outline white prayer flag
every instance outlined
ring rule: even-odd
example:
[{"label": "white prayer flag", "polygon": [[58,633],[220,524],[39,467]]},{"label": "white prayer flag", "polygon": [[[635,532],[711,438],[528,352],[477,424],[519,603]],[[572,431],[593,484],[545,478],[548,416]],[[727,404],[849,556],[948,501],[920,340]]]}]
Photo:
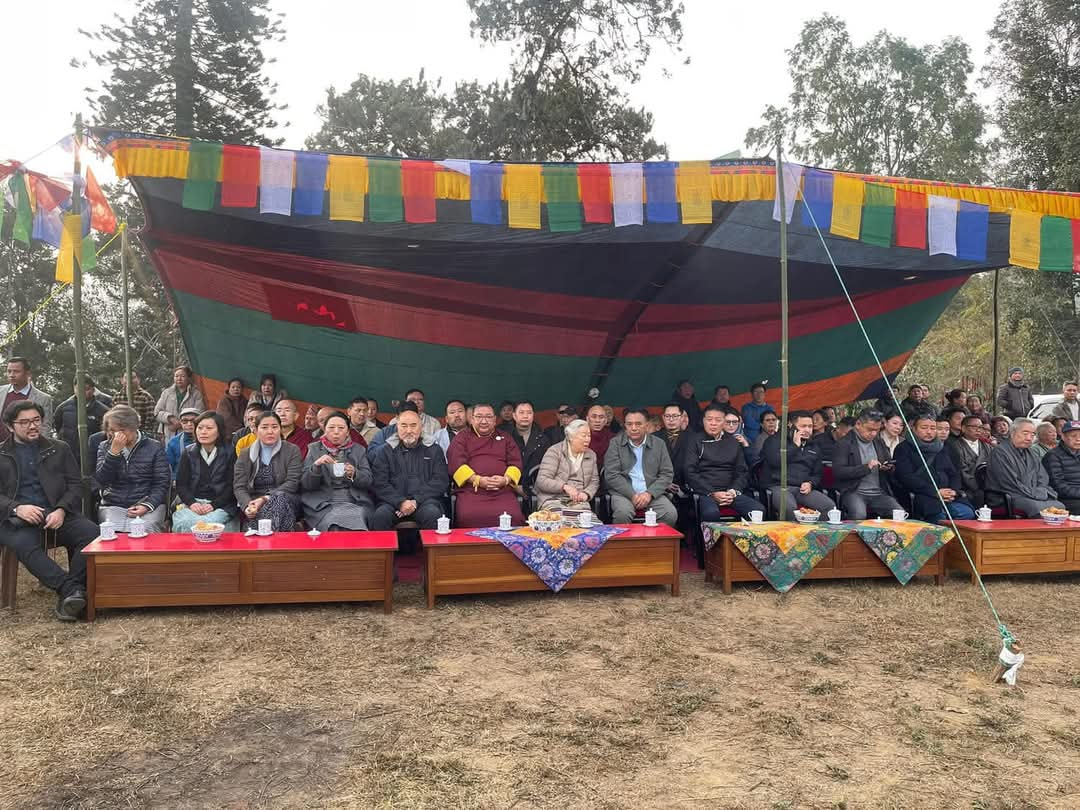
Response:
[{"label": "white prayer flag", "polygon": [[929,254],[933,255],[940,254],[957,255],[956,237],[956,226],[958,203],[956,199],[934,195],[928,195],[928,220]]},{"label": "white prayer flag", "polygon": [[479,163],[490,163],[490,161],[477,161],[456,159],[437,160],[438,164],[448,169],[471,177],[471,167],[474,162]]},{"label": "white prayer flag", "polygon": [[279,150],[264,146],[260,148],[260,213],[274,213],[289,216],[291,212],[295,156],[293,152],[288,150]]},{"label": "white prayer flag", "polygon": [[643,223],[643,171],[641,163],[612,163],[610,166],[613,183],[614,213],[614,223],[617,227]]},{"label": "white prayer flag", "polygon": [[[777,178],[783,177],[785,211],[784,212],[784,221],[790,223],[792,219],[795,203],[800,191],[800,185],[804,167],[797,163],[781,162],[782,175],[778,173]],[[777,183],[776,193],[774,201],[773,219],[780,222],[780,202],[779,183]]]}]

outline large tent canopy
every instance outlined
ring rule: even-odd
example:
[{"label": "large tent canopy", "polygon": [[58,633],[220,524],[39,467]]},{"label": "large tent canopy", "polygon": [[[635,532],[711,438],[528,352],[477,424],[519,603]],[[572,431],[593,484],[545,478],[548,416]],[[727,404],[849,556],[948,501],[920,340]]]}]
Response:
[{"label": "large tent canopy", "polygon": [[[661,405],[683,377],[694,381],[703,400],[722,382],[738,397],[756,380],[780,381],[779,224],[773,220],[775,173],[772,161],[618,164],[507,164],[367,158],[217,144],[96,129],[92,135],[114,158],[118,175],[132,180],[147,213],[142,238],[173,301],[193,368],[211,398],[235,375],[254,386],[270,370],[297,400],[342,406],[360,392],[388,404],[413,386],[423,388],[433,411],[452,396],[474,401],[528,398],[543,412],[562,402],[583,402],[592,387],[611,405]],[[1029,255],[1032,221],[1046,253],[1048,223],[1080,216],[1080,199],[1072,195],[1013,191],[807,170],[801,188],[818,216],[827,244],[889,375],[897,373],[970,273],[1010,264],[1010,253]],[[793,408],[852,400],[881,393],[879,372],[801,200],[790,225],[790,397]],[[931,235],[951,221],[962,255],[930,255],[925,242],[928,209]],[[902,206],[921,206],[923,247],[899,247],[897,241],[918,245]],[[870,204],[884,205],[897,224],[870,213]],[[934,214],[944,198],[952,220]]]}]

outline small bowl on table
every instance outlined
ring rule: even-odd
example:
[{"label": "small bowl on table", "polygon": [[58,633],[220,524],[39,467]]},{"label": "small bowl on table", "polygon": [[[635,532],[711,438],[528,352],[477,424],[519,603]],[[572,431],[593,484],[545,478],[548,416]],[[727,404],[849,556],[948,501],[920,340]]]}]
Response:
[{"label": "small bowl on table", "polygon": [[810,524],[820,522],[821,513],[818,511],[805,511],[795,510],[794,513],[797,522],[804,524]]},{"label": "small bowl on table", "polygon": [[222,534],[225,527],[223,523],[201,522],[192,527],[191,532],[192,536],[199,542],[206,543],[216,542]]},{"label": "small bowl on table", "polygon": [[1063,510],[1059,512],[1056,511],[1052,512],[1044,509],[1040,514],[1040,516],[1045,523],[1051,526],[1062,526],[1069,517],[1068,512]]}]

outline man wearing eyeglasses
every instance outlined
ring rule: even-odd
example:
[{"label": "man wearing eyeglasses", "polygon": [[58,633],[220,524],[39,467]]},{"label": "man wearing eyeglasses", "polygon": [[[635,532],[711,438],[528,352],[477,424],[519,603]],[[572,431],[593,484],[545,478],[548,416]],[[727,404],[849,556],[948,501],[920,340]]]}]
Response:
[{"label": "man wearing eyeglasses", "polygon": [[[66,443],[49,439],[42,435],[45,411],[38,403],[24,399],[9,405],[3,415],[3,421],[11,431],[11,436],[0,445],[0,545],[13,550],[22,564],[44,585],[58,593],[56,616],[63,621],[74,621],[86,606],[86,563],[81,551],[98,535],[98,526],[81,514],[81,487],[79,470],[72,452]],[[66,548],[69,562],[67,572],[48,556],[42,536],[42,529],[56,530],[56,542]]]}]

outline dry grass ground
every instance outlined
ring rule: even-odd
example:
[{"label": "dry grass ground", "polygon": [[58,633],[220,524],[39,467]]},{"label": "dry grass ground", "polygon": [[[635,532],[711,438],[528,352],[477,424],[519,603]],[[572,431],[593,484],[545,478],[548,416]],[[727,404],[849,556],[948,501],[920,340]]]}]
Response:
[{"label": "dry grass ground", "polygon": [[996,636],[978,591],[956,578],[940,589],[923,582],[903,589],[890,582],[804,584],[785,596],[744,586],[727,598],[696,574],[685,574],[679,599],[658,588],[607,592],[444,599],[432,613],[424,610],[419,586],[398,586],[395,613],[388,617],[368,606],[110,611],[94,625],[62,625],[51,618],[52,600],[22,573],[19,612],[0,616],[0,806],[7,808],[851,808],[1080,808],[1080,578],[1021,578],[991,582],[996,601],[1030,656],[1015,690],[988,685]]}]

